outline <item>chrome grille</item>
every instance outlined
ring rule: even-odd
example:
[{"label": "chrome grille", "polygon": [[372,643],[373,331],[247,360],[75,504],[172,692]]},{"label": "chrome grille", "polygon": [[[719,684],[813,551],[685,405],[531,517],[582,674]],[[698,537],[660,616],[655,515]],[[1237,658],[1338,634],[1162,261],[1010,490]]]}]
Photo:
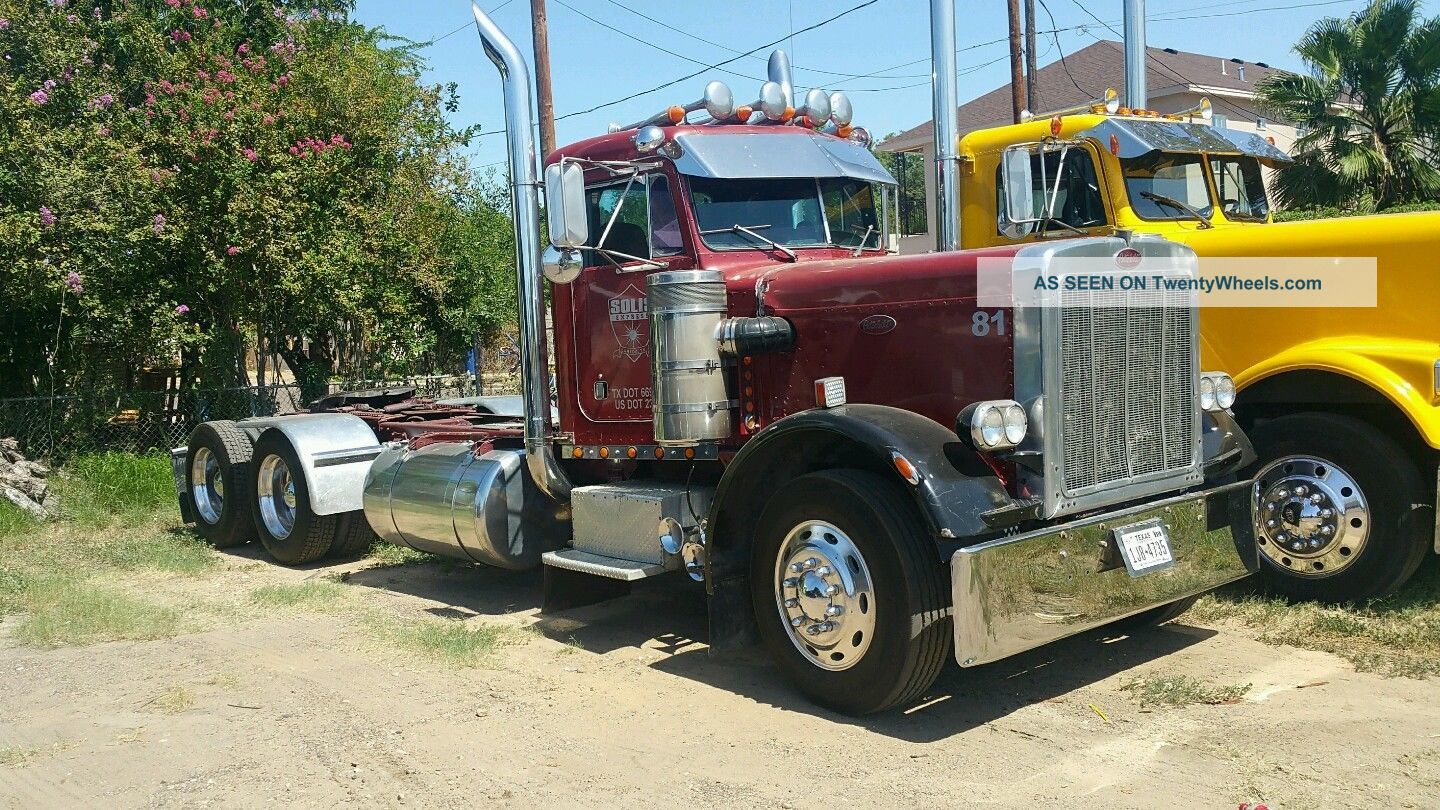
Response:
[{"label": "chrome grille", "polygon": [[1192,467],[1197,439],[1195,415],[1195,314],[1187,294],[1156,291],[1065,291],[1061,302],[1059,344],[1061,359],[1059,400],[1062,435],[1064,488],[1069,495],[1094,487],[1140,478],[1152,478]]}]

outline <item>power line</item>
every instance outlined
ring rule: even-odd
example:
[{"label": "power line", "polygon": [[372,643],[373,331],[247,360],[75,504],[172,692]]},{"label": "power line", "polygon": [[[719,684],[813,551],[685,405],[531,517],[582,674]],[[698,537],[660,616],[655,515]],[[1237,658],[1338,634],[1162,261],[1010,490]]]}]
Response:
[{"label": "power line", "polygon": [[[604,22],[566,3],[562,0],[553,0],[559,5],[599,26],[639,43],[664,53],[697,65],[706,65],[707,63],[668,49]],[[761,82],[766,81],[751,75],[737,72],[732,70],[724,69],[725,73],[747,79]]]},{"label": "power line", "polygon": [[1082,89],[1069,69],[1063,48],[1060,43],[1057,29],[1055,19],[1045,0],[1038,0],[1051,23],[1054,44],[1059,54],[1062,68],[1071,83],[1083,96],[1089,94],[1093,99],[1094,93]]},{"label": "power line", "polygon": [[[432,46],[474,25],[474,21],[468,21],[458,27],[444,34],[427,41],[419,43],[419,47],[423,48]],[[505,0],[497,6],[485,13],[492,15],[509,5],[513,0]]]},{"label": "power line", "polygon": [[[750,56],[758,61],[764,61],[764,57],[750,53],[745,53],[735,48],[695,34],[672,25],[614,0],[604,0],[609,4],[649,21],[665,29],[705,44],[733,53]],[[800,65],[792,62],[792,69],[836,77],[842,79],[858,78],[856,74],[828,70]],[[909,75],[879,77],[893,79],[916,78],[928,78],[928,74],[913,74]],[[793,36],[790,50],[794,51]],[[791,25],[793,29],[793,16]]]},{"label": "power line", "polygon": [[[710,70],[716,69],[732,63],[746,56],[784,42],[790,34],[752,49],[745,53],[717,63],[705,66],[700,70],[655,86],[611,101],[598,104],[586,109],[576,111],[557,117],[556,121],[590,113],[626,102],[650,93],[699,76]],[[880,0],[867,0],[822,21],[794,32],[799,34],[814,30],[850,14],[880,2]]]},{"label": "power line", "polygon": [[[1236,16],[1242,14],[1309,6],[1330,5],[1340,2],[1354,2],[1354,0],[1323,0],[1319,2],[1282,7],[1271,7],[1232,12],[1227,14],[1207,15],[1203,16]],[[1172,78],[1188,84],[1198,84],[1192,80],[1178,73],[1152,54],[1147,51],[1146,59]],[[1216,96],[1216,100],[1243,117],[1248,118],[1254,115],[1253,111],[1247,110],[1221,96]],[[1115,34],[1124,37],[1112,25],[1101,20],[1078,0],[1071,0],[1083,12]],[[1093,33],[1085,32],[1099,41],[1099,37],[1095,37]]]}]

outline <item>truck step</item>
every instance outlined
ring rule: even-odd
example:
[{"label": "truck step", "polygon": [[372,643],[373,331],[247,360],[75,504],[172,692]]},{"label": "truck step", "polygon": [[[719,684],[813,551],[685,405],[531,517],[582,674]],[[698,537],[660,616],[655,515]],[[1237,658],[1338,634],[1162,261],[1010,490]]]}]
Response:
[{"label": "truck step", "polygon": [[635,581],[665,573],[667,569],[663,564],[620,559],[571,548],[547,552],[542,555],[542,560],[545,565],[566,570],[612,579],[627,581]]}]

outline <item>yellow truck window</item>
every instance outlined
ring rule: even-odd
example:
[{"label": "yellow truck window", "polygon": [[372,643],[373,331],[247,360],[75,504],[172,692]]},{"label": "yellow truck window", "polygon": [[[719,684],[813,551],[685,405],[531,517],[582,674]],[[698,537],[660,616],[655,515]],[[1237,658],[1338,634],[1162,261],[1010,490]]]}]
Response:
[{"label": "yellow truck window", "polygon": [[1206,218],[1212,215],[1213,209],[1207,184],[1205,162],[1199,154],[1172,154],[1153,152],[1140,157],[1122,161],[1127,195],[1132,209],[1140,218],[1148,220],[1168,220],[1195,219],[1194,215],[1182,207],[1187,206]]},{"label": "yellow truck window", "polygon": [[[1050,220],[1039,223],[1044,230],[1066,230],[1060,223],[1075,229],[1087,229],[1107,224],[1106,209],[1093,157],[1086,149],[1073,146],[1062,154],[1060,150],[1048,149],[1043,156],[1031,154],[1032,195],[1036,209],[1023,214],[1036,218],[1046,217],[1048,208]],[[996,168],[997,211],[1004,212],[1002,167]],[[1003,221],[997,221],[997,234],[1006,235]]]},{"label": "yellow truck window", "polygon": [[1268,217],[1269,205],[1259,163],[1254,157],[1228,156],[1210,159],[1215,185],[1224,215],[1229,219],[1241,219],[1263,221]]}]

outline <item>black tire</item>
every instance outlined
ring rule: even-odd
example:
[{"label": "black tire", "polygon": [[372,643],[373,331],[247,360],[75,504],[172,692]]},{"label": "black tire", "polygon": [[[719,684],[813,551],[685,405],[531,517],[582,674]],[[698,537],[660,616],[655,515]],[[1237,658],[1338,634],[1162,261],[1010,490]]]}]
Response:
[{"label": "black tire", "polygon": [[[782,486],[767,504],[760,519],[751,558],[750,587],[761,639],[781,670],[811,701],[835,711],[855,715],[877,712],[918,699],[929,689],[949,658],[952,641],[948,576],[913,504],[897,483],[867,471],[832,470],[803,475]],[[818,661],[840,653],[800,649],[806,642],[798,630],[793,634],[779,592],[784,569],[779,556],[788,536],[804,524],[820,520],[840,530],[846,542],[861,555],[874,594],[871,638],[844,670],[828,669]],[[852,641],[848,624],[840,623],[838,649]],[[866,600],[852,601],[845,613],[866,612]],[[816,546],[837,541],[822,531]]]},{"label": "black tire", "polygon": [[1302,472],[1315,467],[1300,458],[1321,460],[1328,475],[1346,475],[1358,488],[1368,507],[1363,518],[1346,519],[1336,532],[1365,528],[1358,550],[1337,548],[1345,553],[1340,565],[1317,571],[1313,560],[1300,556],[1288,557],[1284,545],[1275,543],[1263,525],[1256,537],[1261,546],[1261,579],[1268,591],[1292,599],[1341,603],[1365,601],[1389,593],[1408,580],[1422,562],[1430,546],[1428,511],[1434,499],[1410,455],[1388,435],[1359,419],[1327,413],[1304,413],[1284,416],[1258,425],[1250,434],[1260,459],[1248,474],[1261,474],[1261,512],[1268,510],[1267,494],[1276,492],[1282,478],[1299,466]]},{"label": "black tire", "polygon": [[1107,625],[1105,631],[1110,632],[1129,633],[1155,627],[1175,619],[1191,608],[1199,598],[1199,594],[1143,611]]},{"label": "black tire", "polygon": [[328,551],[327,558],[335,560],[346,560],[359,558],[368,553],[377,538],[367,521],[363,511],[358,510],[341,514],[335,538]]},{"label": "black tire", "polygon": [[[250,512],[252,475],[251,471],[252,447],[249,437],[229,420],[202,422],[192,432],[187,446],[186,463],[188,485],[185,497],[189,499],[197,532],[215,548],[230,548],[248,543],[256,537]],[[196,460],[212,471],[197,474],[208,482],[197,485]]]},{"label": "black tire", "polygon": [[[253,505],[254,526],[262,545],[276,561],[286,565],[301,565],[318,560],[329,551],[337,535],[341,514],[317,515],[311,510],[307,483],[297,455],[284,435],[273,429],[262,434],[255,444],[253,456]],[[290,487],[284,487],[284,476],[288,471]],[[266,498],[272,500],[267,512]]]}]

